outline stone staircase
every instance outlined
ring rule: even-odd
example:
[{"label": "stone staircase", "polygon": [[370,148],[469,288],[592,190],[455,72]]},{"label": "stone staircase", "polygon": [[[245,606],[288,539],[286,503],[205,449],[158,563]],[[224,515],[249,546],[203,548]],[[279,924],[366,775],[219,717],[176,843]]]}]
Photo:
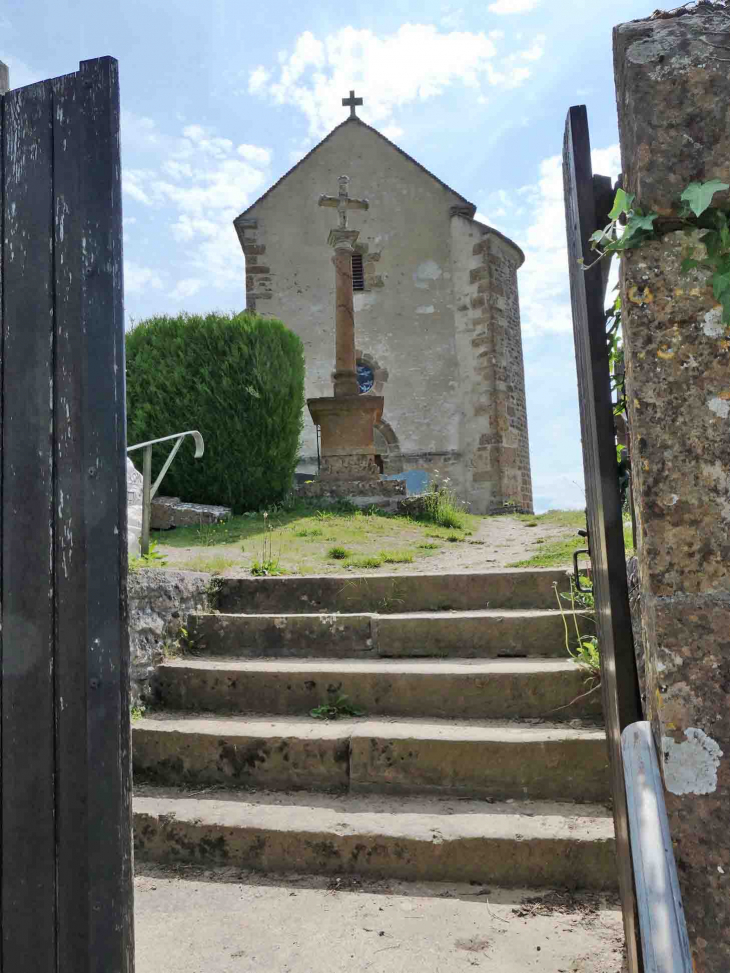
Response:
[{"label": "stone staircase", "polygon": [[[224,579],[218,593],[218,613],[190,616],[188,653],[159,667],[155,684],[158,709],[134,725],[135,843],[137,860],[231,865],[261,870],[435,881],[475,881],[507,886],[610,890],[617,887],[606,744],[601,722],[600,691],[586,696],[585,674],[565,657],[563,620],[555,608],[554,582],[567,591],[565,572],[543,570],[427,575]],[[344,695],[367,716],[322,723],[310,717],[310,709]]]}]

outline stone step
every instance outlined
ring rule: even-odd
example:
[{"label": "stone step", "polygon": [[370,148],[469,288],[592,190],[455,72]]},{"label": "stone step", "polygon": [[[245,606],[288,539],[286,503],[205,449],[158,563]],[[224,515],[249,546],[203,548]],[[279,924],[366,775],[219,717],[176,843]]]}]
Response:
[{"label": "stone step", "polygon": [[152,684],[157,703],[168,709],[231,713],[306,716],[317,706],[335,701],[341,694],[367,715],[414,716],[472,719],[547,719],[600,718],[602,710],[600,689],[589,693],[586,672],[570,660],[501,659],[468,661],[358,660],[267,660],[195,659],[187,658],[169,661],[158,667]]},{"label": "stone step", "polygon": [[609,800],[610,793],[605,735],[600,728],[502,722],[436,721],[430,722],[354,720],[318,724],[301,720],[192,718],[181,715],[141,720],[133,726],[134,769],[137,779],[172,785],[217,785],[265,788],[342,790],[396,794],[439,794],[497,800],[519,799],[594,802]]},{"label": "stone step", "polygon": [[592,621],[579,612],[567,612],[565,620],[559,611],[486,609],[487,610],[385,614],[249,614],[195,613],[188,617],[189,654],[248,658],[265,657],[309,658],[313,656],[333,658],[362,657],[417,657],[480,658],[535,656],[566,658],[565,621],[573,638],[576,623],[581,630],[592,631]]},{"label": "stone step", "polygon": [[502,569],[494,572],[464,572],[448,574],[382,574],[363,576],[348,574],[344,576],[290,576],[267,578],[225,578],[220,581],[215,608],[224,613],[277,614],[333,612],[368,613],[436,612],[449,610],[470,611],[490,608],[507,609],[556,609],[555,584],[562,593],[570,590],[569,577],[564,569]]},{"label": "stone step", "polygon": [[141,786],[134,798],[135,857],[137,861],[233,866],[267,872],[290,872],[400,879],[408,881],[469,881],[514,887],[616,890],[617,884],[612,819],[606,808],[552,803],[492,803],[426,798],[415,799],[311,794],[222,793],[188,796],[169,790]]}]

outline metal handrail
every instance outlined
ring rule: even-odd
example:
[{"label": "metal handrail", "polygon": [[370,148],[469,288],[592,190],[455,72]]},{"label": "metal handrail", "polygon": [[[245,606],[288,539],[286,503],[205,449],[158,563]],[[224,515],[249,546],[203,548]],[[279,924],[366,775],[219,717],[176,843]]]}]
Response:
[{"label": "metal handrail", "polygon": [[692,973],[693,965],[664,797],[664,788],[657,760],[651,725],[647,720],[627,725],[622,734],[622,748],[629,823],[629,831],[635,882],[639,926],[645,973]]},{"label": "metal handrail", "polygon": [[[143,476],[142,529],[140,541],[141,556],[146,556],[149,552],[149,542],[151,511],[151,503],[185,436],[193,436],[195,443],[195,459],[202,457],[204,453],[204,443],[202,435],[196,430],[191,430],[159,438],[132,446],[127,448],[127,453],[140,449],[144,449],[143,460]],[[172,440],[177,440],[154,483],[151,485],[151,469],[152,449],[153,445]]]}]

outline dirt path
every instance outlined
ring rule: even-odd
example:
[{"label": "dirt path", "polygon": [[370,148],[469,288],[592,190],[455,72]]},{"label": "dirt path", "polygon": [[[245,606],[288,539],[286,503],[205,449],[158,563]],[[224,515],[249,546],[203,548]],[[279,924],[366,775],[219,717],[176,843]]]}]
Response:
[{"label": "dirt path", "polygon": [[388,565],[387,573],[403,573],[407,574],[430,573],[446,574],[461,571],[491,570],[508,566],[517,561],[526,559],[540,551],[541,546],[548,542],[560,539],[571,533],[567,528],[539,524],[535,527],[528,527],[526,522],[510,516],[484,518],[473,536],[461,543],[446,543],[441,550],[429,557],[406,564]]}]

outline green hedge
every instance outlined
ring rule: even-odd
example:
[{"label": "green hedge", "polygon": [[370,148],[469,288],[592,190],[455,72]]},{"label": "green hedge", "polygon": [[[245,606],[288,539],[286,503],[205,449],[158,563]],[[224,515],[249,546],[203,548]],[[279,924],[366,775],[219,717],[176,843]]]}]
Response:
[{"label": "green hedge", "polygon": [[[298,453],[304,401],[304,357],[302,341],[279,321],[244,313],[235,315],[214,314],[153,317],[136,325],[126,336],[128,435],[129,445],[191,429],[199,429],[205,441],[205,456],[195,461],[192,437],[187,439],[176,456],[159,490],[162,495],[179,496],[185,501],[228,505],[237,513],[263,508],[283,498],[291,486]],[[153,449],[153,479],[157,474],[170,450],[170,443]],[[140,470],[142,462],[141,451],[130,455]]]}]

